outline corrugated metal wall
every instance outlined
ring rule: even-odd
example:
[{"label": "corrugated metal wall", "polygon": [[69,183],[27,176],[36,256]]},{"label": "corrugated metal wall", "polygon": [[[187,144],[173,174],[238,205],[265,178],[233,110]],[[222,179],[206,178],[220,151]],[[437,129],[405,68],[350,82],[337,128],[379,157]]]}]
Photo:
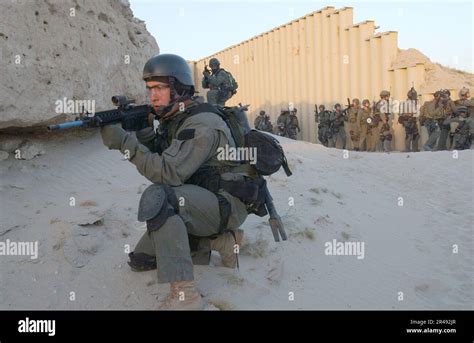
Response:
[{"label": "corrugated metal wall", "polygon": [[[394,70],[391,66],[398,53],[397,32],[392,31],[375,34],[375,22],[365,21],[357,24],[353,24],[353,8],[347,7],[336,10],[333,6],[319,10],[207,57],[191,64],[197,89],[204,97],[207,91],[201,88],[203,66],[213,57],[219,58],[222,67],[233,74],[239,85],[238,93],[226,103],[227,105],[250,104],[249,117],[251,124],[260,110],[265,110],[275,122],[282,109],[292,105],[297,108],[301,131],[299,138],[316,143],[317,128],[314,118],[314,104],[322,104],[331,109],[336,102],[346,105],[348,97],[373,100],[378,100],[380,91],[384,89],[391,91],[392,99],[405,100],[407,92],[413,84],[418,90],[424,79],[424,64],[419,64]],[[393,128],[395,132],[393,148],[401,151],[404,146],[404,134],[395,117]],[[429,94],[423,94],[421,101],[432,99]]]}]

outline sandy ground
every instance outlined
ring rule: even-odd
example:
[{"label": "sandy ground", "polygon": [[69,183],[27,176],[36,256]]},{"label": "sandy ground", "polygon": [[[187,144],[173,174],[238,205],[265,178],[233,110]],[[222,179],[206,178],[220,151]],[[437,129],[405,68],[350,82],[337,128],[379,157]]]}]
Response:
[{"label": "sandy ground", "polygon": [[[268,178],[272,193],[289,235],[287,242],[274,243],[266,218],[250,216],[243,226],[247,239],[240,256],[240,271],[219,267],[219,256],[213,255],[211,265],[194,267],[199,289],[209,302],[219,309],[473,309],[473,151],[460,151],[458,159],[453,159],[452,152],[376,153],[351,152],[348,159],[343,158],[342,151],[280,138],[294,173],[289,179],[281,171]],[[149,183],[120,153],[103,147],[98,133],[88,137],[55,138],[42,144],[45,154],[28,161],[15,160],[12,156],[0,163],[1,185],[0,241],[39,241],[39,257],[34,260],[27,256],[0,256],[0,309],[156,309],[168,286],[157,284],[155,272],[135,273],[128,268],[127,245],[132,249],[144,231],[144,226],[135,219],[141,193]],[[335,239],[339,242],[364,242],[364,258],[325,255],[325,243]],[[71,197],[75,197],[75,206],[70,206]],[[401,196],[404,206],[399,206]]]}]

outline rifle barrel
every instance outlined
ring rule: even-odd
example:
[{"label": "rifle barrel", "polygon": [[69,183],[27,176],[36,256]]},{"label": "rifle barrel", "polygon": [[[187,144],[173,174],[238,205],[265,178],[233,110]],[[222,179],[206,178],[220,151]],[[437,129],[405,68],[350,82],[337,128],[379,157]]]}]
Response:
[{"label": "rifle barrel", "polygon": [[280,242],[280,235],[282,240],[287,240],[287,235],[280,217],[277,212],[275,207],[273,203],[273,200],[269,192],[267,185],[265,185],[265,205],[269,214],[270,218],[269,217],[269,222],[275,242]]},{"label": "rifle barrel", "polygon": [[47,126],[48,131],[54,131],[59,130],[72,128],[77,127],[81,127],[84,125],[84,121],[82,120],[78,120],[80,121],[75,121],[52,125]]}]

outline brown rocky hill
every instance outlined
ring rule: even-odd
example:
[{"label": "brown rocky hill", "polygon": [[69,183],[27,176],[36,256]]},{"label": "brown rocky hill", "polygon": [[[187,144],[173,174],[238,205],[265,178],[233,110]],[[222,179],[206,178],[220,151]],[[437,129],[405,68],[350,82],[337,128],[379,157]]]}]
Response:
[{"label": "brown rocky hill", "polygon": [[142,67],[148,58],[160,52],[155,40],[146,29],[144,22],[134,17],[127,0],[104,0],[100,1],[66,0],[57,1],[53,0],[19,0],[17,1],[2,1],[2,9],[0,13],[0,76],[0,129],[43,125],[57,117],[55,102],[64,98],[78,100],[95,100],[95,110],[112,108],[111,96],[117,94],[125,94],[134,98],[138,101],[144,101],[145,92],[141,77]]}]

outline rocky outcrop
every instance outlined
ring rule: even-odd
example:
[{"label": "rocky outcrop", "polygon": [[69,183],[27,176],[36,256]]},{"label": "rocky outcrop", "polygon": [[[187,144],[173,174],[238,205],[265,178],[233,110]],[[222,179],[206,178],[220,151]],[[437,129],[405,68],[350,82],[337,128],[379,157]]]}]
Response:
[{"label": "rocky outcrop", "polygon": [[144,85],[141,76],[143,66],[147,59],[158,53],[159,49],[155,40],[146,29],[144,22],[134,17],[127,0],[86,1],[82,0],[20,0],[2,2],[2,10],[0,14],[0,76],[0,132],[8,129],[29,127],[47,124],[66,117],[62,112],[67,112],[67,108],[58,107],[59,101],[79,100],[94,101],[96,111],[112,108],[111,95],[124,94],[134,98],[139,102],[145,101]]}]

